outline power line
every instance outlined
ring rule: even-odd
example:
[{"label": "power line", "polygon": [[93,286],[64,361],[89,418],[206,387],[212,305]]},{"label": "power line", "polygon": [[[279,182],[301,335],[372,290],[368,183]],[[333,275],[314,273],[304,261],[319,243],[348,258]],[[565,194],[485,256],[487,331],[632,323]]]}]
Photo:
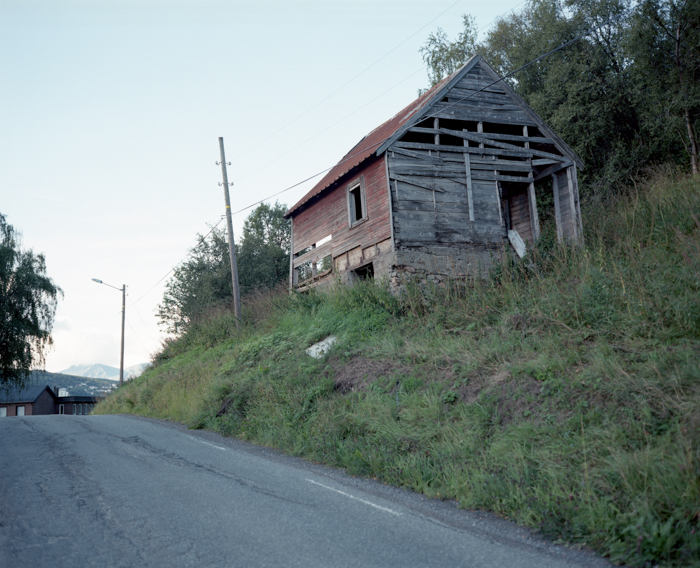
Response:
[{"label": "power line", "polygon": [[[382,93],[321,131],[280,155],[264,164],[256,169],[236,179],[236,182],[247,178],[287,155],[295,151],[309,142],[337,125],[408,80],[419,72],[425,69],[428,65],[424,65],[419,69],[406,77]],[[385,55],[321,101],[282,127],[259,143],[233,158],[233,161],[246,154],[251,150],[268,140],[301,117],[305,115],[323,102],[342,89],[366,71],[375,65],[403,44],[456,5],[460,0],[452,5]],[[513,12],[517,8],[528,0],[523,0],[508,11],[494,19],[488,25],[477,30],[477,34],[483,29],[489,28],[498,20],[506,14]],[[265,199],[255,203],[257,204],[265,201]]]},{"label": "power line", "polygon": [[[361,151],[346,157],[332,166],[316,173],[309,177],[265,198],[232,213],[234,215],[242,212],[307,182],[329,171],[334,167],[343,163],[380,145],[384,141],[381,141],[366,148]],[[177,268],[177,266],[195,251],[223,220],[223,216],[217,224],[213,226],[209,232],[201,238],[199,242],[177,265],[173,267],[146,292],[131,304],[137,303],[147,295],[154,289]]]},{"label": "power line", "polygon": [[157,282],[145,293],[132,303],[132,305],[138,302],[151,292],[154,289],[169,275],[173,272],[182,261],[193,253],[196,249],[216,228],[223,220],[224,218],[223,216],[211,229],[207,234],[203,236],[199,243],[180,261],[173,267]]},{"label": "power line", "polygon": [[139,337],[135,330],[131,324],[128,319],[126,319],[126,323],[127,323],[137,339],[139,343],[144,350],[149,356],[149,358],[151,354],[145,346]]},{"label": "power line", "polygon": [[425,64],[419,69],[409,75],[391,87],[337,121],[299,144],[286,152],[267,162],[258,168],[239,178],[236,181],[244,179],[265,168],[276,161],[289,154],[295,151],[317,137],[326,132],[353,115],[405,82],[418,73],[426,68]]},{"label": "power line", "polygon": [[490,28],[495,22],[503,18],[505,14],[511,13],[517,8],[523,4],[524,4],[529,0],[523,0],[506,12],[495,18],[487,25],[479,28],[476,31],[477,34],[483,30]]},{"label": "power line", "polygon": [[129,300],[131,305],[131,308],[136,312],[138,317],[142,323],[146,332],[150,338],[151,339],[157,342],[159,340],[153,336],[148,329],[148,327],[135,305],[129,296]]},{"label": "power line", "polygon": [[[520,67],[468,95],[467,95],[440,109],[440,113],[461,102],[469,99],[478,93],[506,79],[527,68],[548,56],[589,35],[595,31],[609,24],[623,16],[625,14],[621,14],[597,26],[594,26],[585,32],[579,35],[555,48]],[[426,118],[434,116],[433,114],[429,114]]]},{"label": "power line", "polygon": [[387,57],[412,38],[462,1],[458,0],[451,5],[437,16],[427,23],[370,65],[328,95],[320,101],[290,121],[285,124],[266,138],[239,154],[232,158],[231,162],[234,162],[254,149],[258,147],[316,108],[342,90],[347,86]]},{"label": "power line", "polygon": [[[485,86],[471,94],[461,98],[440,110],[443,111],[462,101],[466,100],[478,93],[512,76],[554,53],[583,38],[600,28],[613,22],[625,14],[621,14],[616,17],[610,19],[602,24],[593,27],[581,34],[553,49],[511,72]],[[259,204],[288,191],[329,171],[334,167],[343,163],[358,155],[366,152],[381,145],[385,141],[383,140],[366,148],[361,151],[344,158],[339,162],[305,179],[239,210],[231,214],[238,214]],[[149,293],[170,274],[177,268],[173,267],[147,292],[138,299],[135,303],[139,301]],[[210,233],[222,222],[223,218],[200,240],[200,245]],[[195,248],[186,256],[189,256],[196,248]],[[373,101],[369,101],[365,106]]]}]

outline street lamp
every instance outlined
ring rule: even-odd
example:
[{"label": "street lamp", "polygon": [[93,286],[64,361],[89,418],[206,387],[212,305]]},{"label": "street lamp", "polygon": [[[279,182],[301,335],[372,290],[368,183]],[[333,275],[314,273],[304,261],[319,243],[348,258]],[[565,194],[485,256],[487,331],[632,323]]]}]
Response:
[{"label": "street lamp", "polygon": [[119,385],[123,387],[124,356],[124,336],[125,314],[125,290],[126,286],[125,284],[120,288],[115,287],[95,278],[91,278],[94,282],[108,286],[122,292],[122,313],[121,336],[121,348],[120,371]]}]

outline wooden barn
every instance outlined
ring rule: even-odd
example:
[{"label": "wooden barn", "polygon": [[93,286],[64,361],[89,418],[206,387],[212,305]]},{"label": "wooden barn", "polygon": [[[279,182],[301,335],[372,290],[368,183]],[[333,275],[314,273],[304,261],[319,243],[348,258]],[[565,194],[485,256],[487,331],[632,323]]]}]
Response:
[{"label": "wooden barn", "polygon": [[581,160],[477,54],[459,69],[366,136],[297,203],[285,214],[292,222],[292,240],[290,260],[290,288],[302,291],[340,277],[346,284],[365,277],[387,277],[394,289],[400,289],[406,278],[438,282],[483,270],[510,245],[521,257],[540,235],[535,188],[542,184],[553,193],[558,239],[574,243],[582,241],[582,232],[576,169],[584,167]]}]

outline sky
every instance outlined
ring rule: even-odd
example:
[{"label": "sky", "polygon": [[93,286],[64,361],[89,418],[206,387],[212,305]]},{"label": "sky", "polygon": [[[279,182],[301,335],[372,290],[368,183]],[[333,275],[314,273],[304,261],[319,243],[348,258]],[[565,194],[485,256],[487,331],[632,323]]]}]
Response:
[{"label": "sky", "polygon": [[[497,18],[525,5],[522,0],[426,0],[220,1],[208,0],[64,1],[0,0],[0,211],[22,236],[22,247],[45,255],[48,274],[64,292],[56,312],[52,348],[46,355],[46,369],[55,373],[77,364],[104,364],[119,367],[121,322],[121,291],[91,281],[94,277],[118,289],[126,283],[125,367],[149,361],[165,337],[156,315],[169,271],[184,259],[199,234],[205,234],[225,214],[217,138],[224,137],[234,213],[335,165],[362,137],[410,103],[429,82],[419,49],[439,26],[454,40],[462,27],[462,14],[472,15],[483,35]],[[269,200],[292,206],[321,178],[317,177]],[[249,208],[233,215],[234,235],[239,236]]]}]

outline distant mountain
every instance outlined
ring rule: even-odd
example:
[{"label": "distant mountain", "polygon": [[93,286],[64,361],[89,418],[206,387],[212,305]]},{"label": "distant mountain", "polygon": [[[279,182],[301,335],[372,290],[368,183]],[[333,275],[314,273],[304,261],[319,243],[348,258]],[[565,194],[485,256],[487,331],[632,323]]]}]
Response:
[{"label": "distant mountain", "polygon": [[64,388],[68,390],[69,395],[76,396],[88,395],[97,396],[104,396],[119,384],[107,379],[91,378],[59,373],[52,373],[45,371],[32,371],[31,384],[46,385],[53,389],[53,387]]},{"label": "distant mountain", "polygon": [[[60,372],[63,374],[73,375],[77,376],[118,381],[119,379],[119,368],[114,367],[102,364],[94,364],[90,365],[74,365]],[[131,378],[138,377],[149,364],[143,363],[124,368],[124,379],[126,380]]]},{"label": "distant mountain", "polygon": [[150,363],[140,363],[142,364],[133,365],[125,368],[124,371],[125,379],[130,378],[128,379],[134,378],[139,376],[143,373],[146,368],[150,366]]},{"label": "distant mountain", "polygon": [[118,380],[119,376],[119,369],[111,366],[100,364],[95,364],[91,365],[74,365],[59,372],[62,374],[66,374],[84,377],[105,379],[114,380]]}]

